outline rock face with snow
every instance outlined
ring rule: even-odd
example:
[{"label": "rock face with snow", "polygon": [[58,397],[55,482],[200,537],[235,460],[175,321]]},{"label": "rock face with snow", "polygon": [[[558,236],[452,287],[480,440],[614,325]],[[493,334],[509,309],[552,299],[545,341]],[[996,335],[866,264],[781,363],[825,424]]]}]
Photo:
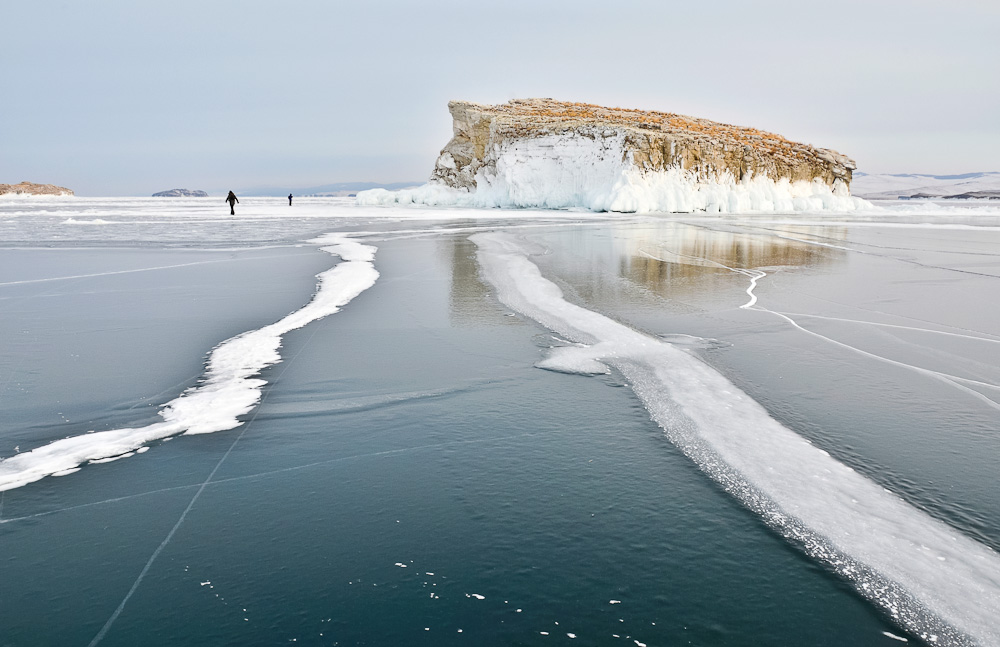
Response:
[{"label": "rock face with snow", "polygon": [[412,203],[490,207],[583,208],[598,211],[640,212],[853,210],[871,205],[849,196],[854,161],[834,151],[792,142],[777,134],[668,113],[605,107],[543,99],[524,99],[493,106],[457,101],[448,103],[453,119],[453,137],[438,156],[429,183],[416,189],[393,192],[375,190],[358,194],[359,204]]},{"label": "rock face with snow", "polygon": [[642,171],[663,171],[676,168],[692,172],[703,179],[718,180],[728,176],[737,180],[763,176],[774,180],[787,179],[791,182],[818,179],[832,187],[839,181],[849,187],[855,163],[849,158],[834,151],[789,141],[777,134],[668,113],[602,107],[586,104],[560,102],[550,99],[524,99],[493,107],[454,100],[448,104],[454,120],[454,138],[443,148],[432,175],[433,179],[456,188],[473,188],[477,172],[495,173],[499,155],[507,148],[521,141],[561,135],[597,141],[619,140],[623,161]]},{"label": "rock face with snow", "polygon": [[70,189],[49,184],[38,184],[25,181],[15,185],[0,184],[0,196],[5,195],[42,195],[71,196],[75,193]]},{"label": "rock face with snow", "polygon": [[174,189],[155,193],[151,197],[208,197],[208,195],[205,191],[195,190],[194,191],[186,189]]}]

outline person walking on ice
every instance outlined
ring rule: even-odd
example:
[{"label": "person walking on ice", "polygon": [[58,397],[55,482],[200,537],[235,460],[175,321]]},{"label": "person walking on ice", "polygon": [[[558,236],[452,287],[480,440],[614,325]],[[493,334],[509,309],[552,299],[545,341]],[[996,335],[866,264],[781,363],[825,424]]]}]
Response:
[{"label": "person walking on ice", "polygon": [[231,215],[235,215],[234,204],[239,202],[239,201],[235,194],[230,190],[227,197],[225,201],[229,203],[231,210]]},{"label": "person walking on ice", "polygon": [[289,206],[293,205],[292,204],[293,195],[290,193],[288,196]]}]

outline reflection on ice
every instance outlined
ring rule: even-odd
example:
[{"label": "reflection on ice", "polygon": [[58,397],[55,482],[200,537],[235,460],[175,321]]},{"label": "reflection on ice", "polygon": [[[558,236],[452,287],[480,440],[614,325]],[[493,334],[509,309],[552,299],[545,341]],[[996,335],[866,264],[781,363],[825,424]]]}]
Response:
[{"label": "reflection on ice", "polygon": [[[447,237],[442,239],[441,244],[445,248],[443,256],[451,259],[451,284],[449,294],[449,313],[452,321],[457,325],[492,325],[498,322],[490,310],[483,307],[489,294],[489,289],[480,278],[477,264],[475,260],[475,246],[465,237]],[[499,324],[508,323],[509,319],[499,319]]]},{"label": "reflection on ice", "polygon": [[[725,270],[746,270],[750,268],[790,267],[826,265],[843,261],[844,253],[792,239],[716,229],[708,232],[700,224],[681,222],[650,223],[649,230],[619,230],[615,236],[616,251],[622,259],[621,275],[658,293],[689,289],[705,290],[705,284],[693,282],[704,277],[707,269],[723,270],[720,276],[725,276]],[[841,227],[797,227],[803,235],[820,234],[826,237],[845,238],[846,230]]]}]

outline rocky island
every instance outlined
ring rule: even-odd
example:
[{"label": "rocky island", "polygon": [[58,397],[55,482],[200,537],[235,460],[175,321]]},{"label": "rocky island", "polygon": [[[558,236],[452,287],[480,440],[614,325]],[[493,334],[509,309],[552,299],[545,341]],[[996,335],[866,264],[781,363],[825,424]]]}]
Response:
[{"label": "rocky island", "polygon": [[500,105],[485,105],[455,100],[448,104],[453,120],[453,136],[438,156],[429,183],[418,189],[393,193],[374,191],[359,194],[359,203],[413,202],[483,206],[561,208],[581,207],[598,211],[784,211],[827,208],[852,209],[868,204],[849,196],[855,161],[835,151],[795,142],[774,133],[670,113],[607,107],[545,99],[516,99]]},{"label": "rocky island", "polygon": [[173,189],[152,194],[152,197],[209,197],[207,192],[199,190],[177,189]]},{"label": "rocky island", "polygon": [[745,179],[751,177],[767,177],[774,180],[807,181],[818,179],[832,187],[840,183],[849,188],[855,164],[853,160],[834,151],[792,142],[777,134],[669,113],[603,107],[587,104],[562,102],[549,99],[524,99],[493,106],[457,101],[449,102],[455,135],[441,152],[432,175],[433,179],[456,188],[473,188],[476,173],[496,174],[499,157],[507,147],[536,140],[567,135],[609,145],[603,147],[622,155],[621,162],[642,171],[686,170],[703,180]]},{"label": "rocky island", "polygon": [[38,184],[25,181],[15,185],[5,184],[0,184],[0,196],[7,195],[43,195],[66,196],[73,196],[74,192],[70,189],[49,184]]}]

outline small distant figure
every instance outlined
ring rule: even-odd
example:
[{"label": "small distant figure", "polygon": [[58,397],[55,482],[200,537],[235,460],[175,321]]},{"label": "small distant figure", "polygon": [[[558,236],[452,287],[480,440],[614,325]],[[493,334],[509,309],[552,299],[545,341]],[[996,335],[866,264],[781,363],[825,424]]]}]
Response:
[{"label": "small distant figure", "polygon": [[288,196],[289,206],[293,205],[292,204],[293,195],[290,193]]},{"label": "small distant figure", "polygon": [[225,201],[229,203],[231,210],[231,215],[235,215],[234,207],[235,203],[238,203],[239,201],[235,194],[231,191],[229,191],[228,195]]}]

